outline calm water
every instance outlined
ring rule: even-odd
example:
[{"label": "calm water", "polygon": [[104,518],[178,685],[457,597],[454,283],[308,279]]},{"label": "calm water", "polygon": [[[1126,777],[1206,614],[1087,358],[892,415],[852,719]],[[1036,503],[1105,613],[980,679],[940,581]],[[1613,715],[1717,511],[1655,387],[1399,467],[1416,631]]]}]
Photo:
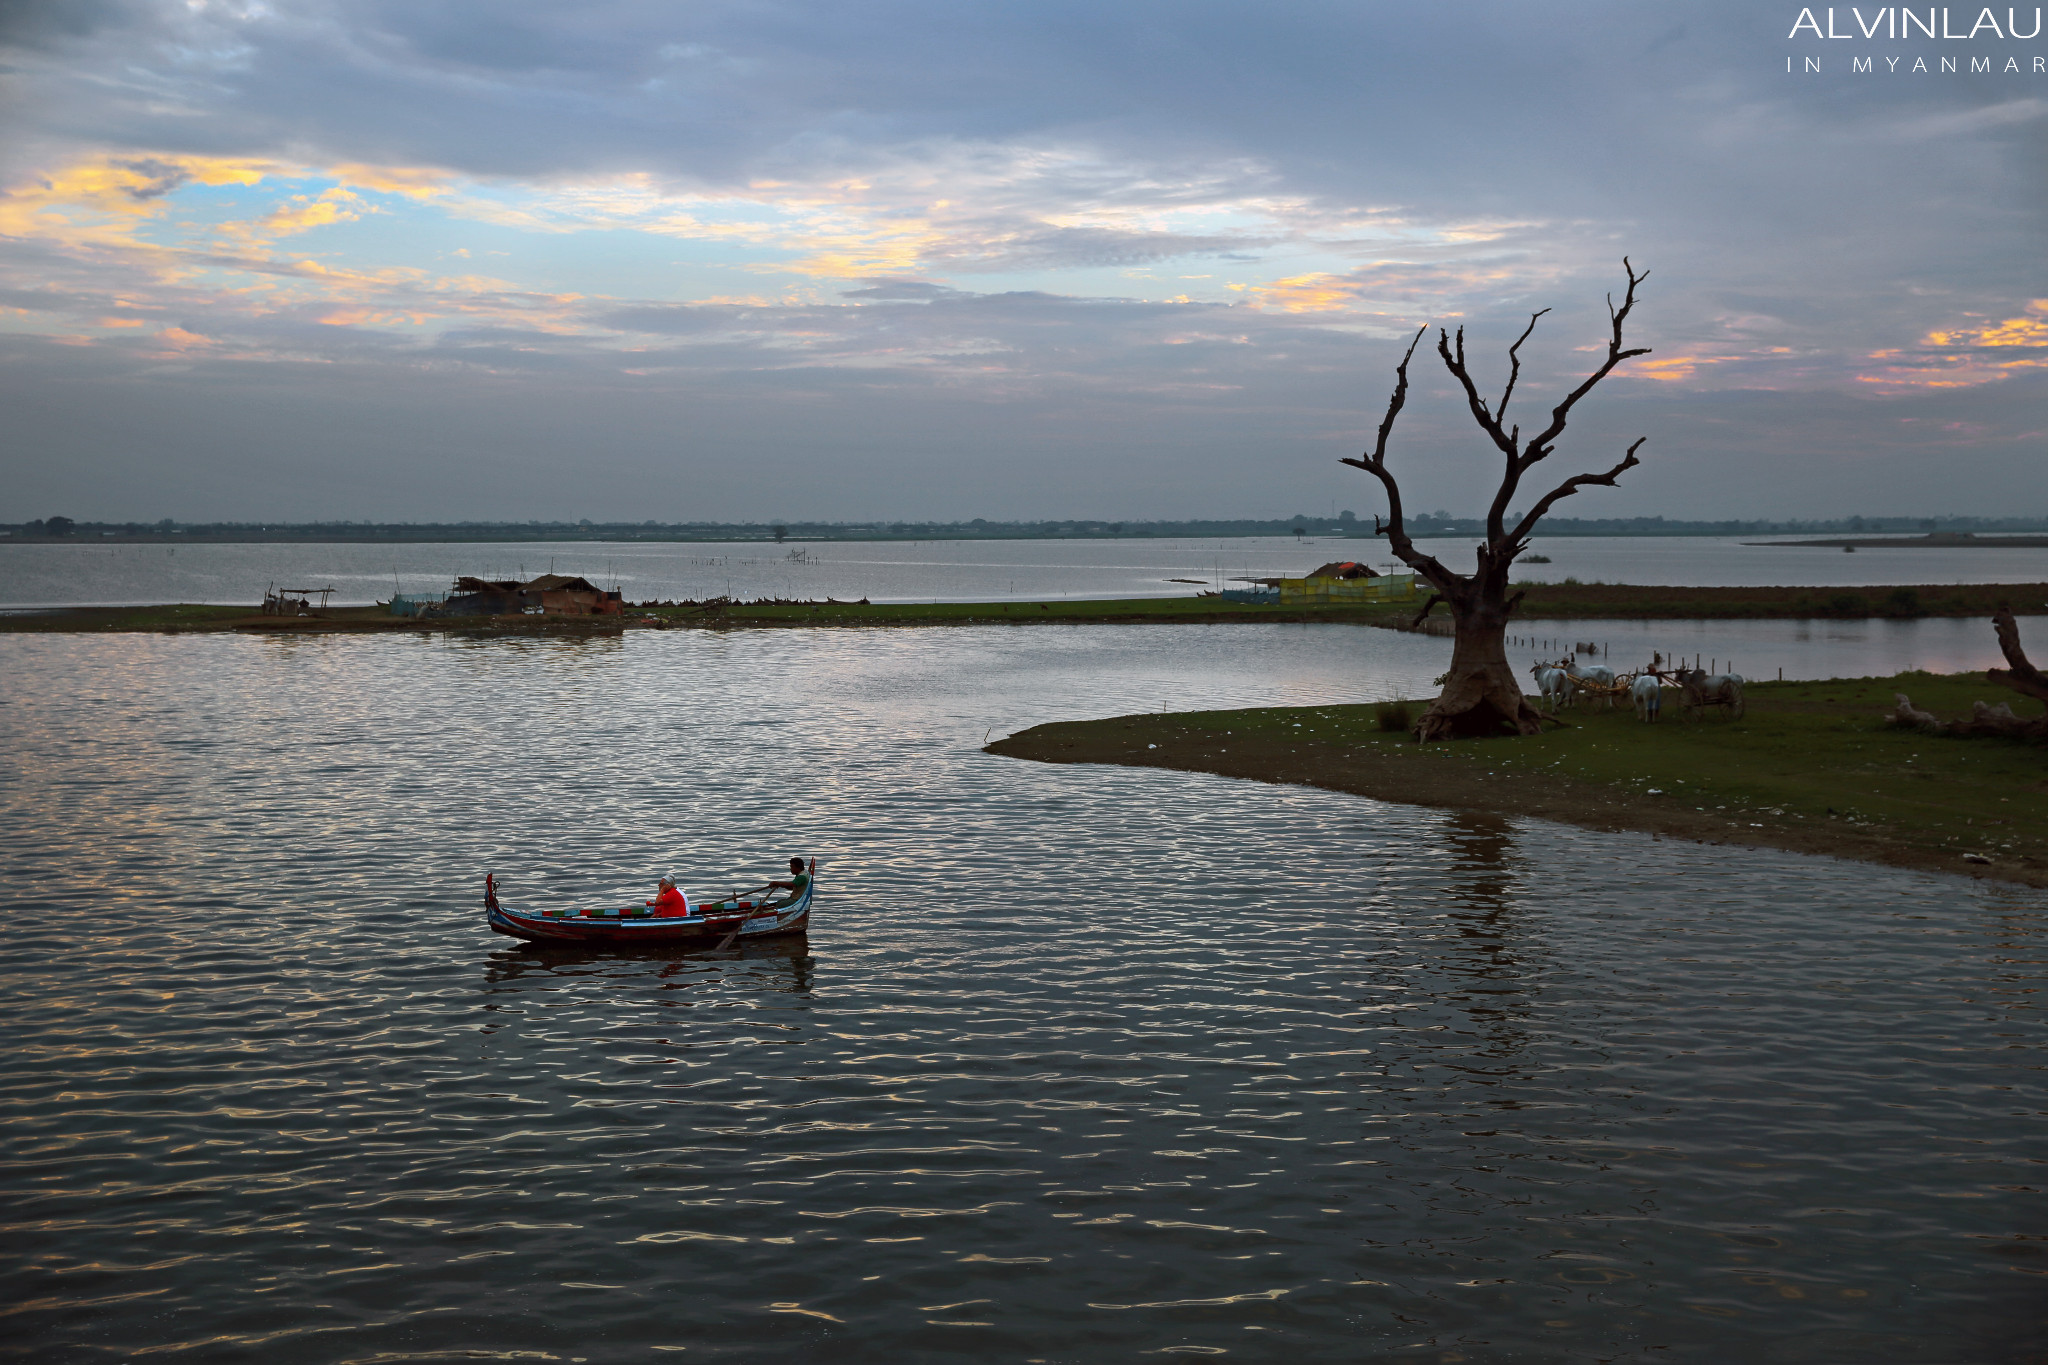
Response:
[{"label": "calm water", "polygon": [[[1510,630],[1509,658],[1520,666],[1538,659],[1555,659],[1581,642],[1599,646],[1598,654],[1584,657],[1623,669],[1640,669],[1657,656],[1738,672],[1751,679],[1805,679],[1882,677],[1913,670],[1938,673],[1972,672],[2006,665],[1988,618],[1934,618],[1879,620],[1779,620],[1515,621]],[[2048,617],[2021,617],[2022,644],[2036,655],[2048,649]],[[1434,696],[1434,689],[1416,695]]]},{"label": "calm water", "polygon": [[[1151,708],[1351,700],[1414,690],[1441,667],[1440,643],[1381,631],[1248,627],[636,635],[615,639],[0,637],[0,896],[14,929],[0,984],[13,1044],[3,1061],[5,1354],[38,1360],[1105,1361],[1208,1355],[1252,1361],[2033,1360],[2045,1301],[2043,896],[1969,881],[1427,811],[1319,792],[1146,771],[1035,766],[980,755],[982,736],[1050,718]],[[607,898],[674,865],[701,889],[755,878],[793,851],[820,856],[822,904],[807,944],[732,960],[539,952],[484,931],[476,899],[487,867],[524,901]]]},{"label": "calm water", "polygon": [[[1284,538],[814,544],[810,545],[553,543],[371,545],[0,545],[0,607],[91,603],[258,602],[267,586],[336,587],[336,603],[366,603],[403,592],[445,591],[456,574],[522,578],[553,570],[620,586],[630,600],[683,600],[714,596],[971,601],[1070,597],[1092,599],[1189,595],[1243,577],[1299,575],[1331,560],[1362,559],[1383,570],[1395,567],[1382,542],[1368,538],[1295,541]],[[1553,561],[1521,567],[1526,578],[1648,584],[1846,586],[2048,581],[2048,549],[1869,549],[1846,555],[1838,550],[1750,545],[1724,538],[1539,538],[1532,549]],[[1460,539],[1417,542],[1455,569],[1470,569],[1473,543]]]}]

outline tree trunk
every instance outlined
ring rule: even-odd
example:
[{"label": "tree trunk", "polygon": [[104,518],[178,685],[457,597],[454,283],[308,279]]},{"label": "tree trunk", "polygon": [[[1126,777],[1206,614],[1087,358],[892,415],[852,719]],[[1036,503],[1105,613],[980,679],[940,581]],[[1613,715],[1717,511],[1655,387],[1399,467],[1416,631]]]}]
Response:
[{"label": "tree trunk", "polygon": [[2048,703],[2048,677],[2044,677],[2028,659],[2021,646],[2016,621],[2009,607],[2001,605],[1993,617],[1995,634],[2010,668],[2005,670],[1987,669],[1987,680],[2009,687],[2035,699]]},{"label": "tree trunk", "polygon": [[1520,679],[1507,659],[1504,638],[1510,608],[1500,603],[1460,603],[1452,601],[1455,632],[1453,659],[1441,693],[1416,724],[1415,732],[1419,741],[1504,734],[1539,734],[1544,717],[1522,692]]}]

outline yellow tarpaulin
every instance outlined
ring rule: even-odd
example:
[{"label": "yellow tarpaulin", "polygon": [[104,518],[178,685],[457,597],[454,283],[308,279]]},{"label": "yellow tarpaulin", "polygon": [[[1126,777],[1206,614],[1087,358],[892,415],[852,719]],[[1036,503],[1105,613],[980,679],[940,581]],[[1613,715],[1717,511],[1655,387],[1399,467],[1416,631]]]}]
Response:
[{"label": "yellow tarpaulin", "polygon": [[1279,580],[1280,605],[1297,605],[1365,604],[1406,599],[1415,595],[1415,574],[1383,575],[1371,578],[1344,579],[1312,577],[1304,578],[1284,578]]}]

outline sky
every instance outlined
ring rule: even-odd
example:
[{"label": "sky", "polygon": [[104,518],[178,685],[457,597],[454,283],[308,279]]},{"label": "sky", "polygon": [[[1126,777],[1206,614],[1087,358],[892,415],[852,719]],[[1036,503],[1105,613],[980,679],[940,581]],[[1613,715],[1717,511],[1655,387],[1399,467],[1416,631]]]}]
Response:
[{"label": "sky", "polygon": [[[1504,382],[1508,347],[1538,309],[1511,412],[1531,427],[1598,362],[1625,257],[1649,272],[1627,338],[1648,348],[1582,402],[1545,475],[1608,468],[1640,436],[1642,466],[1558,505],[1558,516],[2048,515],[2048,48],[2034,8],[1814,7],[1737,0],[1550,3],[870,0],[0,0],[0,518],[684,520],[1277,516],[1385,509],[1375,484],[1337,461],[1366,445],[1417,328],[1463,328],[1481,382]],[[1472,513],[1491,499],[1499,463],[1426,341],[1390,449],[1409,509]]]}]

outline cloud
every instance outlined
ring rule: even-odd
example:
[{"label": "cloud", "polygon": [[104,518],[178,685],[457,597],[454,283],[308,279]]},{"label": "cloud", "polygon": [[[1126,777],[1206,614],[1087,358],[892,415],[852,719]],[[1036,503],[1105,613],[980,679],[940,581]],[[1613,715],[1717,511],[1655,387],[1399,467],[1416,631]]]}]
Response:
[{"label": "cloud", "polygon": [[315,196],[296,195],[260,220],[221,223],[216,230],[224,235],[250,244],[267,242],[305,232],[314,228],[355,221],[362,216],[363,202],[357,193],[336,186]]},{"label": "cloud", "polygon": [[923,281],[907,280],[886,280],[877,284],[841,291],[841,297],[883,299],[898,301],[926,301],[943,298],[964,297],[964,292],[952,287]]},{"label": "cloud", "polygon": [[135,228],[144,220],[162,215],[176,190],[190,184],[210,186],[257,184],[275,168],[264,162],[240,159],[103,155],[71,163],[43,175],[26,178],[0,191],[0,234],[17,237],[45,237],[72,244],[133,244]]},{"label": "cloud", "polygon": [[1914,347],[1873,352],[1867,359],[1878,363],[1857,377],[1880,392],[1895,393],[1916,389],[1971,388],[2008,381],[2029,371],[2048,369],[2048,299],[2031,300],[2023,313],[2002,319],[1974,319],[1931,331]]},{"label": "cloud", "polygon": [[1931,332],[1926,339],[1926,345],[1943,348],[2012,347],[2048,348],[2048,299],[2030,300],[2027,313],[1995,322],[1964,326]]},{"label": "cloud", "polygon": [[[718,412],[739,393],[797,450],[872,419],[876,470],[893,469],[888,422],[907,446],[1045,452],[1086,420],[1107,449],[1142,448],[1159,431],[1214,455],[1204,477],[1236,489],[1244,449],[1320,461],[1386,368],[1385,346],[1423,321],[1465,327],[1491,366],[1534,309],[1556,306],[1525,353],[1529,385],[1566,380],[1598,343],[1623,252],[1654,269],[1637,325],[1655,351],[1614,398],[1667,416],[1679,439],[1750,451],[1796,429],[1813,448],[1889,449],[1885,414],[1926,403],[1931,427],[2003,452],[2038,381],[2043,310],[2011,295],[2040,260],[2039,93],[2011,82],[1785,81],[1769,5],[1592,1],[1566,10],[1495,0],[1453,6],[1269,6],[1184,0],[967,7],[925,0],[862,8],[817,3],[481,0],[149,4],[86,3],[0,8],[10,79],[0,174],[0,308],[23,373],[91,375],[103,394],[175,381],[251,414],[319,403],[313,385],[387,384],[417,396],[424,428],[479,421],[515,446],[540,436],[494,426],[486,396],[513,375],[597,431],[618,393]],[[738,417],[702,426],[706,462],[759,451]],[[1968,392],[1994,412],[1933,417],[1940,398]],[[98,429],[84,408],[48,418],[59,435]],[[1108,476],[1099,460],[1074,466],[1077,489]],[[272,446],[300,422],[245,437]],[[1805,423],[1795,399],[1835,424]]]}]

